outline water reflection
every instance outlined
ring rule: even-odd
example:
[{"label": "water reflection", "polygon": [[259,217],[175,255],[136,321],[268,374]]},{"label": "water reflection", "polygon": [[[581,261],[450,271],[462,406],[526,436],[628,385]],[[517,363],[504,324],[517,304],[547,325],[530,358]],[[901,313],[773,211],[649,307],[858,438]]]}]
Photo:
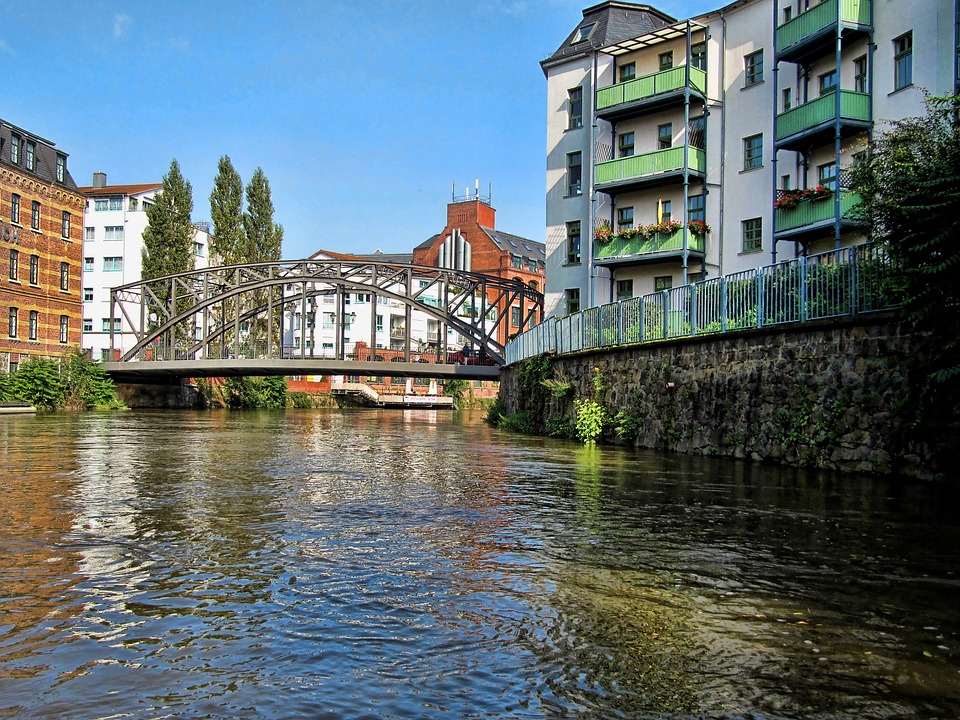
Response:
[{"label": "water reflection", "polygon": [[657,718],[730,717],[946,718],[960,715],[958,532],[955,497],[932,488],[677,456],[663,456],[511,436],[490,429],[475,415],[428,410],[401,412],[356,411],[271,413],[123,413],[0,418],[3,505],[0,537],[0,717],[591,717]]}]

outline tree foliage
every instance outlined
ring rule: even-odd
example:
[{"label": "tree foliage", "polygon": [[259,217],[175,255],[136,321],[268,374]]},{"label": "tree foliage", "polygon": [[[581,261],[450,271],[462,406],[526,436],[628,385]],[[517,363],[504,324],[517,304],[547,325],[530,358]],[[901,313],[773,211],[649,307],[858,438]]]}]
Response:
[{"label": "tree foliage", "polygon": [[93,362],[86,351],[78,347],[57,361],[46,358],[33,358],[24,363],[13,374],[0,373],[0,401],[16,400],[30,403],[39,409],[52,410],[67,408],[78,409],[120,409],[125,406],[117,397],[114,383],[98,364]]},{"label": "tree foliage", "polygon": [[287,387],[287,378],[278,376],[269,376],[265,377],[246,377],[228,378],[226,382],[226,399],[230,407],[234,409],[278,409],[286,407]]},{"label": "tree foliage", "polygon": [[163,176],[162,189],[146,211],[148,224],[143,233],[143,258],[142,275],[145,280],[194,269],[193,230],[191,221],[192,203],[192,186],[182,176],[178,162],[174,159],[167,174]]},{"label": "tree foliage", "polygon": [[243,206],[244,192],[241,177],[234,167],[229,156],[225,155],[219,159],[218,171],[210,197],[212,226],[211,249],[224,265],[231,265],[244,261],[245,237],[243,222]]},{"label": "tree foliage", "polygon": [[274,209],[269,182],[259,166],[255,171],[246,189],[247,209],[243,216],[243,225],[246,237],[245,258],[247,262],[268,262],[280,260],[282,255],[283,226],[274,223],[273,217]]},{"label": "tree foliage", "polygon": [[955,432],[960,426],[960,283],[957,278],[960,265],[960,152],[960,96],[927,99],[927,115],[894,122],[889,129],[876,138],[865,158],[854,167],[853,180],[861,199],[858,211],[872,225],[874,237],[886,249],[896,268],[896,289],[899,294],[906,324],[924,340],[915,359],[915,375],[908,386],[905,402],[909,422],[925,441],[956,456]]}]

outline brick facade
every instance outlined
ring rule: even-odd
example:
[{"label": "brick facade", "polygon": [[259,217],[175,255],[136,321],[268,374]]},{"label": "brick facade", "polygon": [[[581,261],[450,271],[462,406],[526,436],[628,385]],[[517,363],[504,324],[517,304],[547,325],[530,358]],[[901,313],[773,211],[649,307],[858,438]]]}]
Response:
[{"label": "brick facade", "polygon": [[82,288],[82,231],[85,200],[67,170],[66,155],[57,151],[53,144],[30,133],[0,121],[0,370],[9,371],[31,356],[58,357],[81,343]]}]

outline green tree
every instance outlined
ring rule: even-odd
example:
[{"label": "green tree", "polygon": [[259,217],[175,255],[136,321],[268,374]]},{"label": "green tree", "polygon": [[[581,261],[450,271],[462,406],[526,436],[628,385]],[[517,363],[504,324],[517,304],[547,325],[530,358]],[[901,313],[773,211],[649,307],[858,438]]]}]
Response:
[{"label": "green tree", "polygon": [[63,407],[65,400],[65,389],[64,384],[59,374],[57,365],[53,361],[43,358],[35,358],[21,364],[18,370],[11,375],[11,389],[15,398],[22,401],[28,402],[38,408],[47,409],[54,409]]},{"label": "green tree", "polygon": [[241,177],[235,169],[229,156],[225,155],[219,159],[218,171],[210,197],[212,228],[211,244],[213,253],[218,256],[222,264],[229,265],[244,261],[243,253],[245,245],[245,236],[243,224],[243,204],[244,192]]},{"label": "green tree", "polygon": [[268,262],[281,260],[282,253],[283,227],[273,221],[274,207],[272,201],[269,182],[259,166],[255,171],[246,189],[247,209],[243,216],[243,226],[245,234],[246,246],[244,255],[246,262]]},{"label": "green tree", "polygon": [[[143,233],[142,277],[147,280],[194,269],[193,230],[191,221],[192,203],[192,189],[190,183],[183,178],[178,162],[174,159],[167,174],[163,176],[162,189],[146,211],[148,224]],[[170,308],[170,289],[165,283],[154,283],[149,286],[156,299],[149,303],[151,313],[163,318],[187,307],[190,303],[186,299],[177,303],[177,308]],[[178,339],[185,339],[189,333],[185,325],[177,329]]]},{"label": "green tree", "polygon": [[66,407],[81,409],[118,409],[123,407],[123,403],[118,399],[113,381],[99,365],[91,360],[87,352],[78,346],[76,349],[65,356],[60,365],[60,378],[64,388],[64,403]]},{"label": "green tree", "polygon": [[895,267],[895,289],[900,295],[905,323],[923,340],[914,363],[915,373],[908,385],[905,403],[909,425],[925,440],[954,458],[960,455],[954,438],[960,423],[960,284],[956,281],[960,262],[960,213],[960,100],[960,96],[927,99],[927,115],[893,122],[887,131],[878,135],[866,155],[853,168],[853,182],[861,198],[858,213],[872,224],[874,238],[886,249]]}]

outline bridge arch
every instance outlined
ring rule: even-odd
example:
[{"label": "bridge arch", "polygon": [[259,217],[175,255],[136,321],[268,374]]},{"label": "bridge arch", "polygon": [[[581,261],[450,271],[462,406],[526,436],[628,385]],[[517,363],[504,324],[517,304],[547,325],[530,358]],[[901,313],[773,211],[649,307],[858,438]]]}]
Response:
[{"label": "bridge arch", "polygon": [[[371,319],[369,345],[372,354],[377,352],[375,319],[380,297],[403,309],[403,334],[396,338],[407,362],[413,353],[412,328],[413,312],[438,322],[437,362],[445,361],[447,328],[453,329],[468,342],[483,350],[492,361],[502,364],[512,308],[520,307],[521,327],[531,327],[542,318],[543,295],[520,281],[436,267],[366,261],[308,259],[211,267],[127,284],[111,290],[111,348],[124,362],[147,359],[178,360],[217,357],[283,358],[291,349],[283,346],[288,323],[298,311],[306,319],[308,307],[316,316],[318,304],[334,305],[335,357],[342,360],[347,356],[344,329],[348,294],[368,294]],[[118,347],[118,334],[114,329],[118,320],[134,340],[132,347]],[[301,342],[298,351],[301,358],[306,354],[306,342]]]}]

